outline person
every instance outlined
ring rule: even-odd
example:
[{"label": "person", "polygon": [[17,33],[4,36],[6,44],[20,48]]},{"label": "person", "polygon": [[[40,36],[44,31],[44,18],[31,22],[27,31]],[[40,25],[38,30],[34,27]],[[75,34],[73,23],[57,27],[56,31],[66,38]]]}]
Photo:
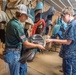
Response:
[{"label": "person", "polygon": [[64,39],[63,40],[57,39],[46,39],[47,44],[49,42],[56,42],[62,44],[61,50],[59,54],[60,57],[62,57],[63,63],[62,61],[63,66],[62,64],[63,70],[64,75],[76,75],[76,21],[74,19],[73,14],[74,12],[72,8],[71,7],[67,7],[62,10],[62,15],[61,13],[62,17],[63,20],[65,20],[63,21],[67,23],[67,28],[65,32]]},{"label": "person", "polygon": [[10,71],[10,75],[26,75],[27,71],[27,63],[23,63],[25,64],[19,62],[20,56],[21,55],[22,43],[25,47],[30,48],[38,48],[42,50],[46,49],[41,45],[39,44],[35,44],[28,42],[28,41],[25,35],[24,30],[22,25],[28,18],[30,16],[27,12],[28,9],[27,8],[24,4],[21,4],[17,6],[18,10],[16,12],[16,17],[13,17],[8,23],[6,29],[5,41],[5,45],[4,60],[7,64],[8,63]]}]

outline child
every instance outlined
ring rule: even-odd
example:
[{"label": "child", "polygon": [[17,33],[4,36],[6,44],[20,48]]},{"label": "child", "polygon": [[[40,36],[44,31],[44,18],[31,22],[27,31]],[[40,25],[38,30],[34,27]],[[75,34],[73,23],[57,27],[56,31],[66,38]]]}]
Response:
[{"label": "child", "polygon": [[22,47],[22,43],[25,47],[32,48],[38,48],[42,50],[46,49],[41,45],[39,44],[35,44],[28,42],[28,41],[26,37],[24,31],[22,22],[23,24],[28,18],[30,16],[27,11],[28,9],[24,4],[20,4],[19,6],[18,4],[18,10],[16,12],[16,17],[13,17],[8,23],[6,29],[5,44],[5,51],[6,53],[4,55],[4,60],[7,64],[8,63],[10,71],[10,75],[26,75],[27,73],[27,63],[24,63],[24,64],[20,62],[19,61]]},{"label": "child", "polygon": [[76,21],[74,19],[73,14],[74,12],[72,8],[71,7],[67,7],[62,10],[62,15],[61,13],[62,18],[64,21],[65,22],[66,22],[68,26],[65,32],[64,39],[63,40],[55,39],[48,39],[46,40],[47,44],[49,42],[56,42],[62,44],[61,50],[59,55],[61,55],[59,56],[63,58],[63,64],[62,62],[63,66],[62,64],[63,70],[64,75],[76,75]]}]

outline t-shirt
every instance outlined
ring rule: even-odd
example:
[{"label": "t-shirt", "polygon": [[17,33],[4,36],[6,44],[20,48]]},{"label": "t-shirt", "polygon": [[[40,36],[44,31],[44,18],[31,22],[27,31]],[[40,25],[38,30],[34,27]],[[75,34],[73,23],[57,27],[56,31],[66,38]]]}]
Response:
[{"label": "t-shirt", "polygon": [[23,27],[22,28],[22,23],[20,21],[13,17],[8,23],[6,29],[5,42],[6,49],[7,48],[20,48],[20,50],[22,46],[22,42],[26,41],[26,38]]}]

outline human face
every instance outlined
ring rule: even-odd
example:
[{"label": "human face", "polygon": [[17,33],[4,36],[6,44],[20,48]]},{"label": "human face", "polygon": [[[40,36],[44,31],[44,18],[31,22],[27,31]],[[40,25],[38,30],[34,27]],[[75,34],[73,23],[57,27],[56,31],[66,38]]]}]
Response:
[{"label": "human face", "polygon": [[70,21],[70,14],[64,14],[66,15],[62,16],[62,18],[64,22],[69,23]]},{"label": "human face", "polygon": [[20,20],[21,22],[25,22],[28,18],[25,14],[21,14]]}]

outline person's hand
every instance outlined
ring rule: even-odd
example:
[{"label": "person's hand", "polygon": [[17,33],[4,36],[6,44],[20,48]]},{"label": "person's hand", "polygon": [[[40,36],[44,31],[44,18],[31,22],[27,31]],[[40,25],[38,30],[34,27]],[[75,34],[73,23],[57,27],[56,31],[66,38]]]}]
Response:
[{"label": "person's hand", "polygon": [[46,39],[46,43],[53,42],[53,39]]},{"label": "person's hand", "polygon": [[42,45],[38,44],[37,47],[42,50],[46,50],[45,49]]}]

